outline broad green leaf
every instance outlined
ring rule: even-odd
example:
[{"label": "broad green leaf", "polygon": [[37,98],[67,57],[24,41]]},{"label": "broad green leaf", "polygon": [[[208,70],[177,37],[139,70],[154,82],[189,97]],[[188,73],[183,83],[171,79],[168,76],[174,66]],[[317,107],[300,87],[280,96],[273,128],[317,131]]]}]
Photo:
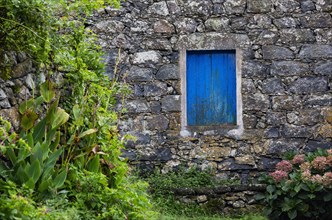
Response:
[{"label": "broad green leaf", "polygon": [[272,208],[265,208],[263,212],[264,212],[264,215],[269,216],[272,212],[273,211]]},{"label": "broad green leaf", "polygon": [[62,149],[58,149],[57,151],[53,152],[44,164],[44,170],[42,179],[47,179],[50,175],[51,177],[53,170],[54,172],[55,165],[60,156],[62,152]]},{"label": "broad green leaf", "polygon": [[78,105],[77,104],[73,106],[73,111],[74,119],[77,120],[79,118],[80,114],[80,110]]},{"label": "broad green leaf", "polygon": [[40,192],[44,192],[45,191],[50,187],[51,183],[51,178],[49,175],[48,179],[42,180],[38,187],[38,191]]},{"label": "broad green leaf", "polygon": [[35,160],[31,165],[28,170],[28,174],[32,179],[35,184],[38,180],[41,174],[41,168],[40,164],[38,160]]},{"label": "broad green leaf", "polygon": [[24,101],[20,104],[19,109],[20,114],[24,115],[23,114],[29,109],[33,109],[32,108],[34,104],[34,100],[32,97],[31,99]]},{"label": "broad green leaf", "polygon": [[24,184],[30,188],[30,189],[34,189],[35,187],[35,183],[31,177],[29,180],[24,183]]},{"label": "broad green leaf", "polygon": [[39,98],[32,98],[28,100],[23,102],[20,104],[19,109],[20,114],[24,114],[28,109],[32,110],[36,110],[38,106],[40,106],[43,102],[43,98],[41,97],[37,97]]},{"label": "broad green leaf", "polygon": [[81,133],[78,137],[78,138],[82,138],[83,137],[97,132],[99,130],[95,129],[88,129],[88,130]]},{"label": "broad green leaf", "polygon": [[45,160],[48,156],[49,151],[49,147],[50,143],[48,142],[44,142],[41,144],[42,156],[42,160],[41,162]]},{"label": "broad green leaf", "polygon": [[83,153],[75,157],[74,163],[76,167],[80,168],[78,169],[83,169],[84,167],[85,161],[85,157],[86,153]]},{"label": "broad green leaf", "polygon": [[37,123],[37,124],[34,129],[33,134],[33,138],[35,142],[42,142],[43,137],[44,138],[46,130],[46,120],[45,118],[43,119]]},{"label": "broad green leaf", "polygon": [[262,193],[258,193],[257,195],[256,193],[255,200],[260,200],[265,199],[265,195]]},{"label": "broad green leaf", "polygon": [[7,166],[4,165],[2,161],[0,161],[0,177],[5,178],[6,179],[8,175],[7,172],[8,174],[9,168],[8,170]]},{"label": "broad green leaf", "polygon": [[291,219],[295,219],[297,215],[297,210],[292,210],[288,212],[287,213],[289,218]]},{"label": "broad green leaf", "polygon": [[59,145],[60,141],[61,134],[60,131],[57,131],[56,133],[55,140],[51,143],[50,148],[51,151],[54,151],[57,147]]},{"label": "broad green leaf", "polygon": [[65,171],[64,169],[61,173],[56,176],[53,182],[54,184],[54,188],[60,188],[64,183],[66,179],[67,175],[66,169]]},{"label": "broad green leaf", "polygon": [[328,193],[324,195],[323,200],[326,202],[328,202],[332,200],[332,193],[328,192]]},{"label": "broad green leaf", "polygon": [[27,150],[29,149],[24,148],[20,148],[18,152],[17,159],[16,163],[19,163],[24,160],[31,155],[30,151]]},{"label": "broad green leaf", "polygon": [[309,187],[304,183],[301,183],[301,187],[303,190],[308,192],[309,191],[310,191]]},{"label": "broad green leaf", "polygon": [[26,111],[21,120],[21,126],[24,130],[28,130],[32,128],[33,127],[35,122],[38,118],[38,115],[30,109]]},{"label": "broad green leaf", "polygon": [[51,142],[54,138],[57,132],[57,130],[55,129],[52,129],[48,130],[46,137],[48,143],[49,141],[49,145]]},{"label": "broad green leaf", "polygon": [[8,148],[6,152],[6,155],[10,160],[13,165],[16,165],[17,163],[17,158],[13,149],[12,148]]},{"label": "broad green leaf", "polygon": [[34,102],[35,108],[41,105],[42,103],[43,105],[43,101],[44,101],[42,96],[38,96],[40,97],[36,98]]},{"label": "broad green leaf", "polygon": [[55,96],[55,91],[54,91],[52,83],[49,81],[47,81],[43,83],[40,87],[40,91],[41,95],[43,98],[45,102],[49,103]]},{"label": "broad green leaf", "polygon": [[27,138],[27,142],[30,147],[34,146],[34,141],[33,136],[30,132],[26,137]]},{"label": "broad green leaf", "polygon": [[28,181],[30,178],[26,172],[21,165],[20,167],[19,165],[19,169],[18,167],[16,174],[15,172],[15,176],[22,184],[28,182]]},{"label": "broad green leaf", "polygon": [[70,145],[74,143],[76,137],[75,133],[74,135],[73,133],[67,142],[67,145]]},{"label": "broad green leaf", "polygon": [[100,159],[98,154],[97,156],[96,156],[90,161],[89,162],[87,166],[87,168],[89,171],[97,173],[99,171],[100,167]]},{"label": "broad green leaf", "polygon": [[69,117],[69,114],[65,112],[66,111],[60,108],[58,108],[56,112],[52,121],[52,129],[55,129],[59,127],[68,121]]},{"label": "broad green leaf", "polygon": [[266,189],[269,193],[273,193],[275,191],[275,187],[272,185],[268,185]]},{"label": "broad green leaf", "polygon": [[41,144],[38,142],[32,149],[32,154],[30,158],[30,162],[32,163],[36,160],[38,160],[41,164],[43,156],[43,151],[41,147]]},{"label": "broad green leaf", "polygon": [[47,124],[51,124],[55,114],[56,113],[59,101],[59,99],[56,99],[51,105],[47,111],[45,119],[46,119]]},{"label": "broad green leaf", "polygon": [[45,163],[45,166],[50,166],[54,167],[55,164],[58,159],[62,153],[63,151],[63,149],[59,149],[57,150],[51,154]]},{"label": "broad green leaf", "polygon": [[314,194],[308,194],[308,198],[311,199],[317,198],[316,197],[316,195]]}]

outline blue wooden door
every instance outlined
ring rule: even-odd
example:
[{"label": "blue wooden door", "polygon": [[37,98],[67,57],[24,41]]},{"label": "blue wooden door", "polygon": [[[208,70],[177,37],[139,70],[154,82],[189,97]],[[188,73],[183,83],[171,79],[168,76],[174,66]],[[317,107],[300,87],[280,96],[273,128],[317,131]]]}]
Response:
[{"label": "blue wooden door", "polygon": [[204,126],[230,124],[236,124],[236,58],[234,50],[227,50],[223,51],[187,51],[187,60],[186,64],[187,72],[186,76],[187,84],[187,124],[190,126]]}]

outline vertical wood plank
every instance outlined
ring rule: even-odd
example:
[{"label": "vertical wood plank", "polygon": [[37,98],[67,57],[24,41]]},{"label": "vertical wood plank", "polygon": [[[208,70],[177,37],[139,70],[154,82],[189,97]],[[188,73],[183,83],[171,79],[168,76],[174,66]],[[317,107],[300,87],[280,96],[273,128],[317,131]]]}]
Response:
[{"label": "vertical wood plank", "polygon": [[187,54],[187,122],[189,126],[199,126],[229,124],[236,124],[236,68],[235,51],[189,51]]}]

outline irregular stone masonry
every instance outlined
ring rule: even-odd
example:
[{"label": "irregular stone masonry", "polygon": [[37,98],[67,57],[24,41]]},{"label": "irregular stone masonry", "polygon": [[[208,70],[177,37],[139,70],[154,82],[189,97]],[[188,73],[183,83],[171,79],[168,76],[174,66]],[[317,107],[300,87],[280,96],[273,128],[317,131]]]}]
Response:
[{"label": "irregular stone masonry", "polygon": [[[331,148],[332,128],[331,120],[332,102],[331,82],[332,74],[332,2],[325,0],[171,0],[164,1],[150,0],[125,0],[120,9],[109,8],[100,11],[92,18],[90,27],[99,35],[99,42],[106,52],[105,60],[107,64],[106,72],[111,78],[118,54],[118,49],[121,48],[120,62],[118,72],[132,87],[133,93],[125,106],[128,111],[120,126],[121,132],[131,134],[137,137],[137,141],[128,143],[124,155],[134,164],[145,170],[151,170],[157,167],[166,172],[182,164],[190,166],[196,165],[203,169],[210,167],[220,178],[239,178],[245,183],[262,172],[271,170],[282,154],[291,151],[311,151],[319,147]],[[192,49],[241,49],[241,88],[243,112],[243,134],[233,135],[220,129],[200,130],[184,137],[180,134],[182,129],[181,120],[182,91],[181,86],[181,50]],[[21,54],[12,54],[11,58],[14,77],[10,80],[0,80],[0,114],[17,122],[17,104],[31,93],[34,80],[32,64]]]},{"label": "irregular stone masonry", "polygon": [[[205,168],[210,167],[222,178],[234,177],[241,178],[244,183],[262,171],[270,170],[283,153],[293,150],[300,151],[309,151],[321,147],[331,147],[332,130],[326,116],[331,111],[332,97],[331,86],[332,64],[332,1],[262,0],[197,0],[141,1],[127,0],[119,10],[109,8],[100,12],[93,20],[93,30],[100,35],[100,43],[108,53],[109,66],[114,65],[118,49],[121,48],[121,62],[119,71],[133,87],[133,95],[126,105],[128,112],[120,127],[122,132],[131,134],[137,137],[137,141],[128,143],[125,154],[133,164],[148,170],[158,167],[166,172],[181,164]],[[220,48],[219,41],[232,48],[242,48],[242,89],[244,133],[236,137],[219,131],[203,130],[186,137],[181,137],[181,93],[180,57],[181,49]],[[112,71],[108,71],[109,76],[113,75]]]},{"label": "irregular stone masonry", "polygon": [[232,186],[222,186],[211,188],[197,188],[193,189],[187,188],[183,188],[169,189],[178,201],[189,204],[198,204],[202,207],[208,210],[212,213],[216,213],[225,215],[237,215],[249,213],[258,213],[262,211],[263,207],[256,202],[255,197],[258,193],[264,192],[266,187],[265,185],[234,185]]}]

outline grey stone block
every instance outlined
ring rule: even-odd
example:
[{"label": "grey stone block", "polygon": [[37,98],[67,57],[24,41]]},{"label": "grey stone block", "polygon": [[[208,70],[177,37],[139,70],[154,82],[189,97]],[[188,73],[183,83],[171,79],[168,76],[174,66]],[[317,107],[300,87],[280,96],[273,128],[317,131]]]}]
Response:
[{"label": "grey stone block", "polygon": [[159,131],[163,131],[167,130],[169,124],[169,120],[163,115],[156,115],[154,116],[150,116],[146,118],[146,127],[147,129],[152,131],[155,130]]},{"label": "grey stone block", "polygon": [[268,94],[279,95],[285,92],[284,86],[281,80],[282,79],[275,78],[271,78],[273,79],[270,79],[263,81],[262,88],[262,93]]},{"label": "grey stone block", "polygon": [[165,16],[169,15],[169,11],[167,5],[165,1],[160,1],[162,2],[157,2],[153,4],[149,7],[148,12],[154,15]]},{"label": "grey stone block", "polygon": [[174,80],[179,79],[179,69],[177,65],[171,64],[167,64],[169,65],[165,65],[160,68],[156,75],[156,78],[160,80]]},{"label": "grey stone block", "polygon": [[330,60],[326,61],[321,61],[316,64],[315,69],[315,73],[321,75],[325,75],[332,76],[332,61]]},{"label": "grey stone block", "polygon": [[331,15],[330,15],[327,13],[316,13],[314,14],[310,14],[303,17],[301,17],[301,24],[303,27],[312,28],[327,28],[332,27],[332,20]]},{"label": "grey stone block", "polygon": [[308,94],[312,93],[323,92],[328,90],[328,81],[326,78],[322,77],[304,77],[298,79],[294,82],[291,85],[289,89],[292,93],[299,94]]},{"label": "grey stone block", "polygon": [[264,95],[260,93],[257,93],[253,94],[248,94],[243,96],[243,105],[245,110],[253,110],[262,111],[266,112],[268,110],[269,106],[269,101],[268,96]]},{"label": "grey stone block", "polygon": [[270,45],[268,46],[263,46],[262,49],[263,54],[263,58],[268,60],[271,59],[275,59],[280,60],[294,58],[294,54],[293,53],[290,49],[284,47],[278,46]]},{"label": "grey stone block", "polygon": [[149,68],[142,68],[135,66],[134,66],[129,70],[128,77],[127,75],[128,80],[133,81],[143,82],[146,81],[152,81],[154,78],[153,70]]},{"label": "grey stone block", "polygon": [[148,97],[155,96],[161,96],[167,94],[167,84],[165,83],[156,81],[156,82],[144,85],[144,96]]},{"label": "grey stone block", "polygon": [[305,75],[308,73],[310,73],[309,65],[306,63],[299,62],[295,61],[274,61],[273,63],[272,61],[271,71],[271,75],[276,76],[290,76],[301,75]]},{"label": "grey stone block", "polygon": [[252,78],[253,77],[263,78],[267,77],[270,73],[270,70],[268,65],[262,62],[254,61],[248,60],[250,61],[245,61],[243,65],[242,72],[243,76],[246,77]]},{"label": "grey stone block", "polygon": [[226,0],[224,4],[225,9],[227,14],[243,14],[245,10],[246,4],[246,0]]},{"label": "grey stone block", "polygon": [[4,90],[0,89],[0,101],[6,99],[7,97],[6,92],[5,94]]},{"label": "grey stone block", "polygon": [[180,95],[168,95],[170,96],[166,96],[161,100],[162,104],[162,111],[167,112],[177,112],[181,111],[181,102]]},{"label": "grey stone block", "polygon": [[150,108],[146,100],[134,100],[130,101],[127,101],[125,105],[125,107],[129,113],[140,113],[149,112],[150,110]]},{"label": "grey stone block", "polygon": [[270,0],[249,0],[247,3],[247,11],[251,13],[263,13],[270,12],[272,8],[272,1]]},{"label": "grey stone block", "polygon": [[302,0],[301,2],[301,6],[302,12],[312,11],[316,9],[315,4],[310,0]]}]

